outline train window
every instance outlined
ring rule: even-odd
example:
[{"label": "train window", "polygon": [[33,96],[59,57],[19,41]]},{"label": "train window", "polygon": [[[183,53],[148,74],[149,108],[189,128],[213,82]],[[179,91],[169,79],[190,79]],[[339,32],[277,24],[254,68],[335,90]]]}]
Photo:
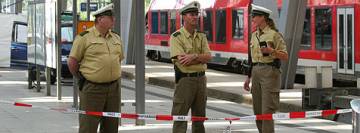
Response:
[{"label": "train window", "polygon": [[170,33],[172,33],[176,31],[176,11],[171,11],[170,14]]},{"label": "train window", "polygon": [[310,27],[310,21],[311,23],[310,18],[311,18],[310,13],[310,9],[306,9],[305,19],[304,20],[303,31],[301,41],[301,49],[310,49],[311,47],[311,39],[310,34],[311,36]]},{"label": "train window", "polygon": [[219,10],[217,11],[216,12],[216,43],[225,43],[226,39],[226,11],[224,10]]},{"label": "train window", "polygon": [[161,23],[160,28],[160,33],[163,34],[168,34],[168,12],[160,12],[160,25]]},{"label": "train window", "polygon": [[316,45],[316,49],[319,50],[331,50],[332,48],[332,12],[331,8],[324,8],[322,9],[315,9],[315,13],[316,31],[315,30],[316,37],[316,41],[315,39]]},{"label": "train window", "polygon": [[232,24],[234,27],[232,29],[233,38],[236,39],[243,39],[244,37],[244,17],[243,10],[233,10],[232,13]]},{"label": "train window", "polygon": [[203,26],[204,32],[206,35],[209,42],[212,42],[212,37],[213,39],[212,32],[213,31],[212,24],[212,14],[211,10],[206,10],[208,11],[204,11],[207,13],[203,16],[203,22],[204,22]]},{"label": "train window", "polygon": [[151,26],[152,24],[151,29],[152,27],[151,32],[151,33],[158,34],[159,33],[158,30],[158,24],[159,26],[158,21],[158,12],[152,12],[152,19],[151,23],[152,21]]}]

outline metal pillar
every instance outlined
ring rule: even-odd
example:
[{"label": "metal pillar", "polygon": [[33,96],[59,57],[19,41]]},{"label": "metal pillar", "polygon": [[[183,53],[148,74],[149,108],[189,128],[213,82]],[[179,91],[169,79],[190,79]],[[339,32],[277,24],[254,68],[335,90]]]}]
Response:
[{"label": "metal pillar", "polygon": [[36,91],[39,92],[41,91],[41,88],[40,79],[41,81],[40,76],[40,71],[39,66],[40,65],[36,64]]},{"label": "metal pillar", "polygon": [[294,83],[296,72],[298,58],[297,55],[300,49],[301,38],[302,34],[306,8],[307,0],[285,0],[287,1],[283,1],[282,10],[280,15],[279,28],[280,32],[284,35],[284,39],[287,45],[287,50],[289,55],[289,59],[287,63],[283,62],[282,65],[282,72],[283,72],[281,76],[281,88],[285,89],[292,88],[294,87]]},{"label": "metal pillar", "polygon": [[[46,96],[51,96],[51,69],[47,64],[47,62],[49,58],[47,52],[45,52],[44,55],[45,55],[45,59],[44,63],[46,68],[45,67],[46,81]],[[44,51],[48,51],[46,44],[47,44],[47,40],[45,39],[44,38],[44,46]],[[46,19],[42,20],[44,21],[44,27],[47,27]],[[44,33],[44,37],[45,38],[46,38],[46,33]],[[45,5],[46,7],[46,4]],[[46,8],[45,9],[46,11]],[[46,31],[46,28],[45,29]]]},{"label": "metal pillar", "polygon": [[351,107],[353,111],[352,116],[352,125],[353,129],[352,133],[359,133],[360,131],[360,100],[352,100],[350,103]]},{"label": "metal pillar", "polygon": [[87,21],[90,21],[90,0],[87,0],[87,9],[86,7],[87,15]]},{"label": "metal pillar", "polygon": [[[135,6],[136,11],[134,16],[136,16],[135,20],[137,21],[131,21],[135,23],[135,31],[134,44],[136,48],[135,62],[136,66],[136,86],[135,84],[136,92],[136,113],[139,114],[144,114],[145,112],[145,57],[144,53],[145,49],[144,42],[144,35],[145,27],[144,20],[145,22],[144,9],[144,0],[135,0],[137,1],[133,1]],[[145,125],[145,121],[144,120],[140,120],[136,119],[136,125]]]},{"label": "metal pillar", "polygon": [[121,24],[120,26],[121,22],[120,20],[121,16],[121,9],[120,11],[121,6],[121,2],[118,0],[113,0],[114,8],[114,13],[116,20],[115,18],[115,22],[114,31],[120,34],[121,37]]},{"label": "metal pillar", "polygon": [[134,40],[135,42],[134,36],[135,38],[135,33],[133,32],[131,32],[135,30],[135,22],[137,21],[136,18],[135,11],[136,13],[136,6],[135,1],[131,0],[123,0],[124,4],[125,3],[123,7],[127,5],[127,7],[125,8],[121,8],[123,11],[124,12],[126,11],[127,13],[125,17],[124,17],[126,22],[123,24],[126,25],[121,27],[128,28],[123,30],[124,32],[123,36],[125,39],[125,52],[126,56],[125,63],[128,64],[135,64],[135,54],[136,48],[135,50],[135,45],[131,45],[135,43]]},{"label": "metal pillar", "polygon": [[56,56],[57,74],[57,94],[58,100],[61,100],[62,98],[61,81],[61,20],[62,4],[63,0],[57,0],[57,4],[56,19],[56,32],[55,30],[56,38],[56,49],[57,53]]},{"label": "metal pillar", "polygon": [[51,68],[50,67],[46,67],[46,73],[45,71],[46,77],[46,96],[51,96],[51,73],[50,75],[51,71]]},{"label": "metal pillar", "polygon": [[[116,19],[115,18],[115,22],[116,20],[115,25],[113,30],[116,32],[120,34],[120,35],[122,39],[121,28],[121,24],[120,26],[121,22],[120,20],[121,16],[121,2],[118,0],[113,0],[114,8],[114,15]],[[120,104],[119,107],[119,112],[121,112],[121,106],[122,108],[121,103],[122,105],[121,100],[121,79],[119,79],[119,94],[120,98],[119,101],[120,99],[119,104]],[[122,122],[121,121],[121,117],[119,120],[119,124],[120,126]],[[100,1],[99,3],[101,3]]]},{"label": "metal pillar", "polygon": [[[79,107],[78,100],[79,92],[77,78],[73,77],[73,108],[78,109]],[[72,8],[73,10],[73,38],[75,39],[77,31],[78,18],[77,15],[77,0],[73,0]]]}]

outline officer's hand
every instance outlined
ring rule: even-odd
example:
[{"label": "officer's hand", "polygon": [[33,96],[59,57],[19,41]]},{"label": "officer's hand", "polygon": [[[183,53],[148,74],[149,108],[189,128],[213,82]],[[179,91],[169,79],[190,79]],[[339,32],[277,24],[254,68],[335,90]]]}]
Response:
[{"label": "officer's hand", "polygon": [[272,53],[274,49],[270,47],[262,47],[261,50],[262,53],[268,54]]},{"label": "officer's hand", "polygon": [[250,85],[249,87],[250,82],[250,78],[247,78],[244,83],[243,88],[244,86],[244,90],[249,91],[250,91]]}]

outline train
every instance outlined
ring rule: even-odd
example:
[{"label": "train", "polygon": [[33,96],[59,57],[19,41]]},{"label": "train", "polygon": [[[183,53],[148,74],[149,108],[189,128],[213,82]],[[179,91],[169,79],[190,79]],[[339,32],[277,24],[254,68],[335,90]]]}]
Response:
[{"label": "train", "polygon": [[[360,30],[360,0],[308,0],[307,4],[303,30],[300,47],[301,48],[298,54],[298,61],[297,74],[304,74],[304,68],[307,66],[331,66],[333,69],[334,78],[337,79],[356,81],[357,76],[360,72],[360,32],[355,32]],[[213,58],[209,64],[221,65],[225,68],[231,69],[244,74],[248,55],[248,32],[249,14],[248,7],[251,2],[250,0],[198,0],[201,5],[198,30],[206,34],[212,54]],[[160,0],[152,0],[146,15],[145,47],[147,57],[153,60],[170,59],[169,48],[169,39],[172,33],[182,27],[182,18],[179,13],[179,9],[193,0],[167,0],[167,2]],[[277,0],[277,6],[280,13],[283,0]]]}]

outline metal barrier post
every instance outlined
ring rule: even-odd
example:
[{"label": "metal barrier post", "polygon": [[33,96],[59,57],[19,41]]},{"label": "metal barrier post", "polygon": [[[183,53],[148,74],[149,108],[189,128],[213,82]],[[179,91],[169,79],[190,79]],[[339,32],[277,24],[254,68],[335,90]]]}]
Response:
[{"label": "metal barrier post", "polygon": [[360,131],[360,99],[356,99],[358,100],[352,100],[350,103],[351,107],[353,111],[352,120],[353,132],[351,133],[359,133]]}]

